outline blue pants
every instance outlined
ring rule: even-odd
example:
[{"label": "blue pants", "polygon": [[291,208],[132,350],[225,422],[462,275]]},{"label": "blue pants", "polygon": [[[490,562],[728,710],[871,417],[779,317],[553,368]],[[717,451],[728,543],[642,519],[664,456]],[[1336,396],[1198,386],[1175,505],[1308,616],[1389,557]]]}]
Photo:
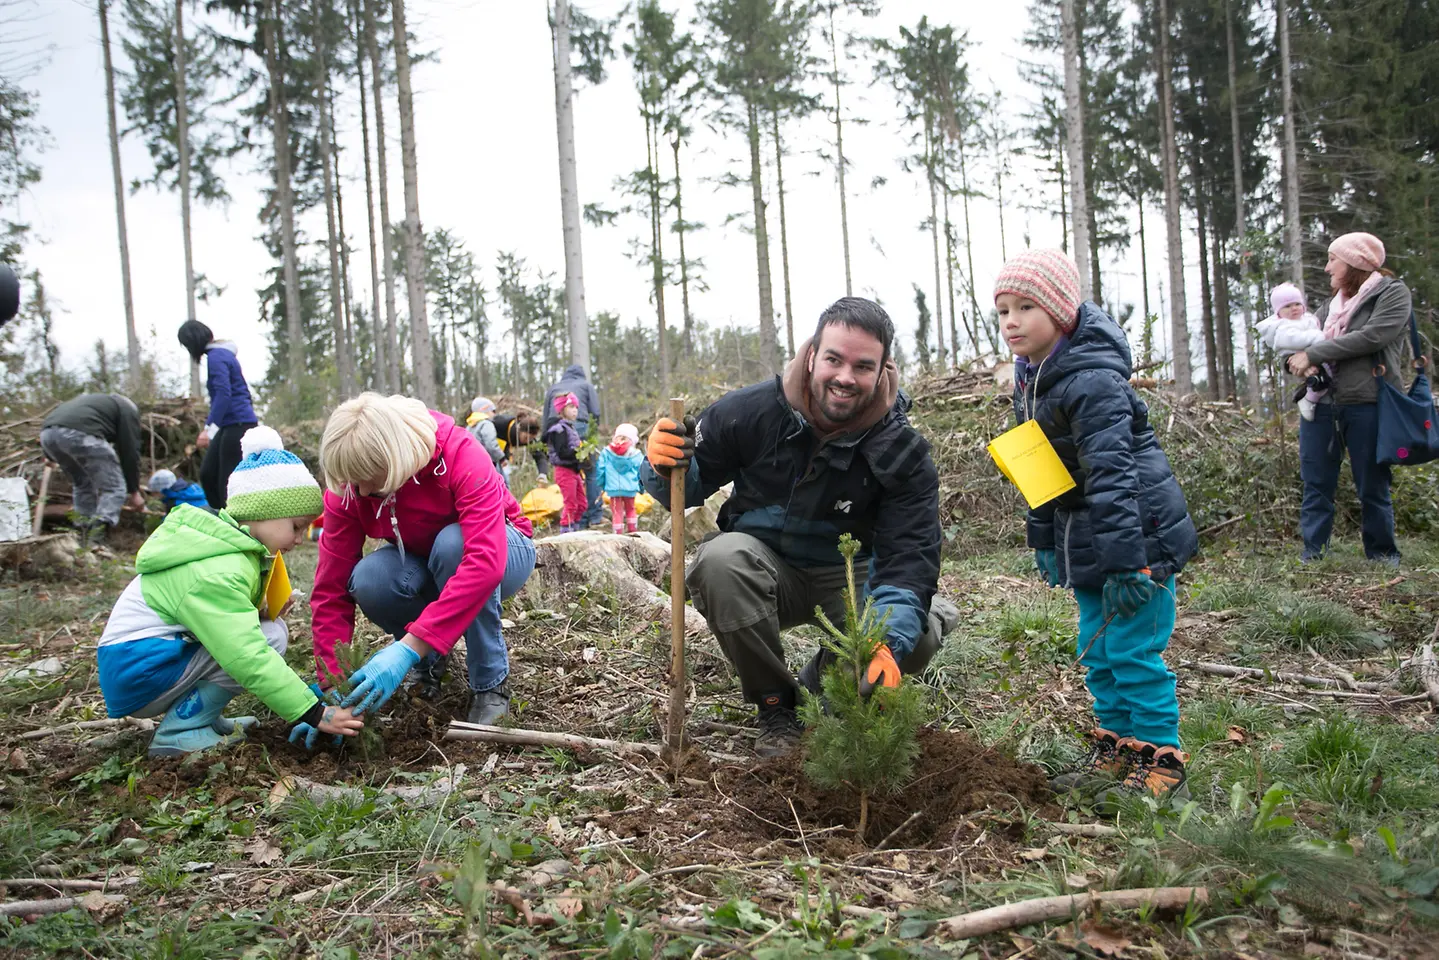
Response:
[{"label": "blue pants", "polygon": [[1099,726],[1122,738],[1129,737],[1162,746],[1179,746],[1178,726],[1179,716],[1174,673],[1168,669],[1162,657],[1176,623],[1175,578],[1169,577],[1146,605],[1129,619],[1113,618],[1106,627],[1102,610],[1102,591],[1074,588],[1080,612],[1077,648],[1086,671],[1086,683],[1094,701],[1094,712]]},{"label": "blue pants", "polygon": [[[352,571],[348,590],[367,618],[399,640],[405,633],[408,625],[420,617],[427,605],[436,599],[458,567],[464,552],[461,527],[457,522],[441,530],[427,559],[408,550],[403,560],[395,545],[385,545],[362,559]],[[501,600],[510,597],[523,586],[535,566],[536,552],[533,542],[507,523],[508,551],[506,570],[500,585],[464,632],[470,690],[477,692],[493,689],[505,681],[509,673],[508,657],[501,626]]]},{"label": "blue pants", "polygon": [[1325,551],[1331,537],[1335,511],[1334,499],[1346,448],[1361,510],[1361,533],[1365,556],[1371,559],[1398,558],[1391,495],[1391,466],[1376,464],[1377,404],[1343,404],[1319,403],[1313,421],[1301,421],[1299,431],[1300,460],[1304,491],[1300,517],[1304,557],[1318,557]]},{"label": "blue pants", "polygon": [[[580,530],[603,522],[604,512],[603,492],[598,473],[598,461],[596,457],[583,467],[583,473],[585,480],[585,491],[588,505],[580,521]],[[589,430],[589,420],[575,422],[576,430],[582,441],[586,438]]]}]

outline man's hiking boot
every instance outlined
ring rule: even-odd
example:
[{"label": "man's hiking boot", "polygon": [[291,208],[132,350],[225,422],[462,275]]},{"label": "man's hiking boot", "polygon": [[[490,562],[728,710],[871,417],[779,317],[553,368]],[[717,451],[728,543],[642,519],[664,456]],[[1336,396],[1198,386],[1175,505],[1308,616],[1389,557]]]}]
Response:
[{"label": "man's hiking boot", "polygon": [[1123,780],[1117,785],[1103,792],[1099,799],[1099,807],[1102,812],[1110,812],[1126,801],[1149,796],[1163,805],[1175,800],[1187,801],[1190,796],[1186,781],[1185,764],[1190,756],[1172,746],[1161,746],[1131,738],[1120,741],[1120,752],[1128,757],[1129,769]]},{"label": "man's hiking boot", "polygon": [[1085,734],[1091,745],[1088,754],[1074,767],[1051,778],[1048,784],[1057,795],[1072,791],[1091,792],[1120,781],[1127,774],[1130,760],[1128,754],[1120,749],[1120,741],[1116,734],[1097,727]]},{"label": "man's hiking boot", "polygon": [[490,690],[472,693],[467,718],[468,723],[487,725],[494,725],[508,713],[510,704],[507,681]]},{"label": "man's hiking boot", "polygon": [[795,692],[790,690],[777,693],[768,693],[760,695],[757,721],[760,732],[755,744],[755,751],[760,757],[769,758],[781,756],[791,753],[799,746],[803,730],[795,709]]}]

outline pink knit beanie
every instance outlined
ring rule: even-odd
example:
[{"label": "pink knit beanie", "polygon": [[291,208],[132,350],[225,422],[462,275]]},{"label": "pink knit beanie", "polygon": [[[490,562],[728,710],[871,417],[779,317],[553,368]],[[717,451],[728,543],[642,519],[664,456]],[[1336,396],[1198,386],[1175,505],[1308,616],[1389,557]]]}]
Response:
[{"label": "pink knit beanie", "polygon": [[1286,282],[1275,287],[1270,296],[1270,301],[1273,313],[1276,315],[1286,306],[1293,303],[1305,304],[1305,299],[1303,294],[1297,286],[1292,283]]},{"label": "pink knit beanie", "polygon": [[1384,245],[1378,238],[1371,234],[1362,232],[1352,232],[1340,236],[1330,243],[1328,251],[1333,256],[1358,270],[1372,272],[1383,266],[1386,256]]},{"label": "pink knit beanie", "polygon": [[1069,256],[1060,250],[1049,249],[1029,251],[1012,258],[1004,265],[996,279],[994,291],[995,298],[1007,293],[1031,300],[1047,312],[1062,332],[1069,334],[1077,327],[1080,298],[1080,280],[1077,266]]}]

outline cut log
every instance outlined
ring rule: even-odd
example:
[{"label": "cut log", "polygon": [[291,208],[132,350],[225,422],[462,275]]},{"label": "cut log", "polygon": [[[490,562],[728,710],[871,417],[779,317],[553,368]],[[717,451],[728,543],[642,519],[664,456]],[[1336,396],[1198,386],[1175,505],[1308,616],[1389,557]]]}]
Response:
[{"label": "cut log", "polygon": [[[610,593],[622,604],[643,610],[651,620],[669,625],[671,597],[659,587],[670,570],[671,557],[669,545],[653,534],[619,535],[590,531],[536,539],[536,569],[520,593],[523,601],[533,607],[561,609],[572,597],[570,591],[580,584],[602,594]],[[687,605],[684,613],[686,634],[697,635],[708,631],[703,616]]]},{"label": "cut log", "polygon": [[572,734],[490,726],[452,721],[445,735],[445,739],[482,741],[527,746],[550,746],[568,749],[600,749],[620,753],[645,752],[658,755],[662,748],[656,744],[593,738]]},{"label": "cut log", "polygon": [[956,939],[970,938],[1052,920],[1076,917],[1095,907],[1107,909],[1136,909],[1146,905],[1165,910],[1183,910],[1190,902],[1207,903],[1209,894],[1205,887],[1169,887],[1165,888],[1144,888],[1058,896],[1016,902],[946,918],[939,921],[941,929],[950,937]]}]

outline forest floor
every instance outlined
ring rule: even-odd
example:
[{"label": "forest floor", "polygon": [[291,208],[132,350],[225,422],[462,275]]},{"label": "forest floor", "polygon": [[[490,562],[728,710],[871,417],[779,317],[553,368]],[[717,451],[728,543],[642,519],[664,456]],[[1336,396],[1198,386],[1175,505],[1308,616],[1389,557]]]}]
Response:
[{"label": "forest floor", "polygon": [[[380,717],[385,756],[362,759],[353,748],[309,754],[285,742],[285,726],[246,695],[229,710],[263,717],[245,746],[186,761],[147,761],[143,731],[75,728],[27,740],[26,731],[104,717],[93,649],[113,601],[130,576],[131,555],[119,550],[89,569],[51,581],[5,576],[0,588],[0,672],[57,657],[58,673],[0,682],[0,902],[67,896],[59,881],[104,881],[107,890],[62,913],[0,920],[0,957],[388,957],[392,956],[785,957],[837,950],[865,956],[1044,957],[1415,957],[1439,955],[1439,737],[1421,671],[1407,665],[1439,618],[1439,548],[1408,541],[1400,572],[1365,563],[1349,545],[1319,565],[1300,568],[1293,543],[1213,545],[1181,577],[1179,625],[1168,655],[1178,674],[1193,803],[1172,809],[1137,804],[1108,820],[1047,795],[1044,773],[1076,757],[1088,701],[1075,659],[1073,599],[1036,582],[1028,553],[1017,549],[946,561],[940,591],[962,606],[963,620],[923,678],[933,713],[914,785],[876,806],[867,837],[857,837],[855,798],[814,791],[796,758],[760,763],[752,753],[751,717],[711,639],[693,645],[690,731],[696,750],[678,777],[652,755],[521,748],[442,739],[449,720],[464,713],[463,665],[457,661],[439,703],[398,695]],[[581,592],[565,610],[508,610],[515,726],[658,743],[666,700],[667,630]],[[1210,898],[1180,910],[1113,911],[952,940],[942,919],[989,906],[1056,894],[1158,886],[1204,886]],[[306,609],[292,613],[291,663],[304,672],[311,661]],[[1194,662],[1259,667],[1270,675],[1235,680],[1199,672]],[[297,588],[313,576],[315,548],[306,543],[290,559]],[[787,635],[797,665],[818,636],[804,628]],[[1333,679],[1330,688],[1278,681],[1280,670]]]}]

